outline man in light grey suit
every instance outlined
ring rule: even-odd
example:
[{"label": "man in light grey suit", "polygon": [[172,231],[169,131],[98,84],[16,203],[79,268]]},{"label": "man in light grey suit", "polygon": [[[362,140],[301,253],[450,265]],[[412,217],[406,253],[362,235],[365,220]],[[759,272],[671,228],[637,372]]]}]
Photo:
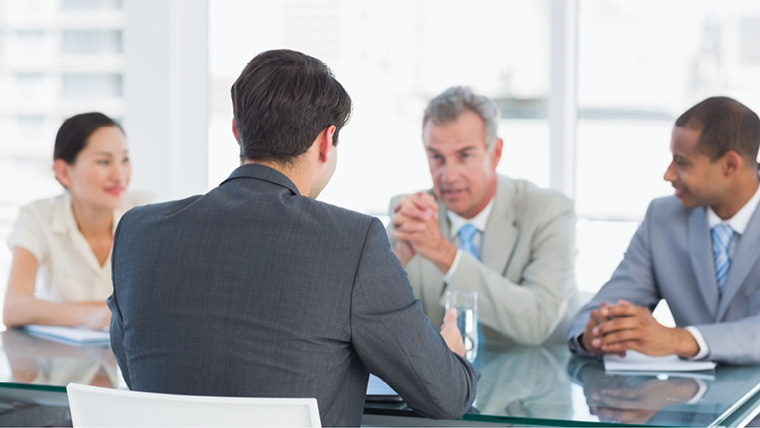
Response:
[{"label": "man in light grey suit", "polygon": [[323,62],[289,49],[261,53],[247,65],[232,88],[234,117],[232,129],[240,146],[242,164],[221,185],[204,195],[132,209],[122,218],[115,235],[113,251],[113,294],[107,302],[112,311],[111,344],[126,382],[133,390],[200,395],[278,397],[316,397],[324,426],[357,426],[361,421],[369,372],[375,373],[393,387],[412,408],[433,418],[457,418],[467,411],[476,396],[477,374],[462,356],[465,349],[455,323],[456,311],[447,314],[440,333],[423,314],[379,220],[314,200],[328,182],[336,168],[338,134],[351,112],[351,99]]},{"label": "man in light grey suit", "polygon": [[[713,97],[700,102],[678,118],[673,129],[670,148],[673,158],[663,177],[675,187],[675,196],[656,199],[649,206],[645,218],[632,239],[624,258],[610,280],[574,319],[568,334],[570,348],[576,353],[596,355],[634,350],[650,355],[677,355],[684,358],[705,359],[738,364],[760,362],[760,218],[757,208],[760,195],[756,160],[760,143],[760,120],[756,114],[737,101],[724,97]],[[667,300],[677,327],[669,328],[658,323],[650,312],[662,298]]]},{"label": "man in light grey suit", "polygon": [[557,329],[575,295],[575,219],[572,202],[560,193],[539,188],[530,182],[499,176],[495,171],[501,157],[503,142],[497,135],[499,111],[492,101],[463,87],[452,87],[430,101],[423,118],[423,139],[433,183],[433,190],[394,198],[391,202],[391,223],[388,228],[395,252],[408,274],[417,296],[422,300],[425,311],[434,322],[443,318],[442,297],[447,290],[475,290],[478,294],[478,314],[485,339],[535,345],[545,342],[556,330],[563,341],[566,328]]}]

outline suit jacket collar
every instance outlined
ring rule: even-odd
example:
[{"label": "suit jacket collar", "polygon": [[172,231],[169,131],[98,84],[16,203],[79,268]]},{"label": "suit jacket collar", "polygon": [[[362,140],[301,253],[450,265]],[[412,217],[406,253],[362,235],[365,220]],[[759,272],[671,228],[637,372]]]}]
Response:
[{"label": "suit jacket collar", "polygon": [[228,178],[220,184],[224,184],[233,180],[241,178],[251,178],[264,181],[287,188],[295,195],[300,195],[299,191],[293,182],[286,176],[282,173],[270,167],[258,164],[244,164],[235,169]]}]

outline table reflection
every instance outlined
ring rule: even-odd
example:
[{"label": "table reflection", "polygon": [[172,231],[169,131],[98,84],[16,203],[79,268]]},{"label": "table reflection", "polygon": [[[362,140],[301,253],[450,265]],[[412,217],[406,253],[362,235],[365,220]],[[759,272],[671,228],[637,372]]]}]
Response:
[{"label": "table reflection", "polygon": [[481,379],[478,384],[478,393],[474,407],[482,414],[530,418],[562,419],[572,416],[571,384],[564,366],[569,355],[562,348],[530,347],[508,347],[502,348],[492,345],[482,351],[478,367],[481,373]]},{"label": "table reflection", "polygon": [[[672,373],[606,373],[599,359],[571,357],[566,346],[518,347],[489,343],[479,349],[476,365],[481,373],[476,401],[462,422],[489,422],[557,426],[572,424],[618,423],[638,425],[695,426],[735,425],[749,417],[760,403],[760,366],[718,366],[715,371],[686,374]],[[0,333],[5,359],[0,358],[0,425],[66,425],[67,412],[65,386],[70,382],[115,387],[123,386],[118,375],[115,360],[109,346],[74,346],[28,335],[23,330],[11,330]],[[365,414],[398,417],[420,417],[403,404],[366,403]]]},{"label": "table reflection", "polygon": [[760,371],[758,366],[720,366],[714,371],[657,373],[634,372],[622,373],[606,373],[601,360],[578,357],[572,357],[568,363],[568,372],[572,380],[582,386],[585,401],[590,413],[596,416],[600,422],[641,425],[706,426],[716,424],[731,415],[733,404],[742,402],[756,393],[760,379]]},{"label": "table reflection", "polygon": [[601,362],[595,361],[581,366],[577,373],[577,378],[582,387],[590,413],[597,416],[603,422],[634,424],[643,424],[648,422],[665,407],[698,401],[708,386],[687,374],[682,374],[677,377],[663,375],[607,374]]},{"label": "table reflection", "polygon": [[115,388],[118,384],[118,377],[115,358],[108,346],[75,346],[35,337],[29,335],[22,330],[12,329],[0,333],[0,337],[8,365],[2,381],[11,382],[64,386],[72,382]]}]

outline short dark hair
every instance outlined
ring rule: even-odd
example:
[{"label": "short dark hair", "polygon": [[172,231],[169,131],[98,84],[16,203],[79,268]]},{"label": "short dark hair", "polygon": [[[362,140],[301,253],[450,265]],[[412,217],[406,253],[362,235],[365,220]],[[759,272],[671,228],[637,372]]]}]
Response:
[{"label": "short dark hair", "polygon": [[241,159],[274,161],[285,165],[306,152],[320,132],[331,125],[336,127],[332,143],[337,146],[339,130],[349,121],[352,105],[351,98],[325,63],[313,57],[291,50],[272,50],[258,54],[245,67],[231,89],[234,117]]},{"label": "short dark hair", "polygon": [[98,129],[102,127],[109,127],[113,126],[118,128],[123,132],[123,128],[113,119],[102,113],[96,112],[89,112],[76,115],[65,120],[59,129],[56,136],[53,156],[54,160],[62,159],[69,164],[74,164],[77,155],[85,148],[88,138]]},{"label": "short dark hair", "polygon": [[700,132],[698,147],[700,151],[710,157],[713,162],[730,150],[734,150],[752,165],[756,163],[760,141],[760,119],[757,114],[739,102],[731,98],[722,96],[708,98],[692,107],[681,115],[675,122],[676,126],[692,129]]}]

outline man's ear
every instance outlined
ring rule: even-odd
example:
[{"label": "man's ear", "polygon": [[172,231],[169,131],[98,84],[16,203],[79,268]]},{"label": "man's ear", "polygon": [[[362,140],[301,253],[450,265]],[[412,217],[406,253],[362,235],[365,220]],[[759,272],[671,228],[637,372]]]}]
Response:
[{"label": "man's ear", "polygon": [[501,138],[497,138],[494,142],[493,146],[491,149],[490,157],[491,161],[491,169],[495,170],[499,163],[502,155],[503,145],[503,141]]},{"label": "man's ear", "polygon": [[738,171],[743,168],[745,163],[743,158],[734,150],[728,150],[723,156],[721,160],[723,167],[723,172],[726,177],[730,177]]},{"label": "man's ear", "polygon": [[70,166],[65,160],[61,159],[56,159],[54,162],[54,171],[57,179],[67,190],[70,186],[70,173],[69,175]]},{"label": "man's ear", "polygon": [[319,136],[319,161],[326,163],[329,159],[329,154],[333,147],[333,139],[336,129],[335,125],[330,125],[321,132]]},{"label": "man's ear", "polygon": [[232,132],[234,136],[236,141],[238,141],[238,145],[239,144],[238,137],[238,135],[236,127],[235,119],[233,117],[232,122]]}]

